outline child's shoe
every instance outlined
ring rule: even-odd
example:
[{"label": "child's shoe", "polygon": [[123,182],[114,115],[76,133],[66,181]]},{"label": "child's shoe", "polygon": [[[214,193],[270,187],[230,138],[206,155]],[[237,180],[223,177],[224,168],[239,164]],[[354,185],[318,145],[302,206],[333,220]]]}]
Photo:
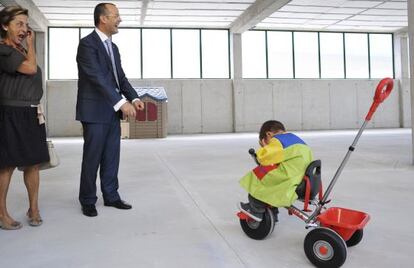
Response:
[{"label": "child's shoe", "polygon": [[260,213],[253,211],[249,203],[244,203],[240,202],[239,205],[239,209],[245,214],[254,220],[258,222],[261,222],[263,217],[263,213]]}]

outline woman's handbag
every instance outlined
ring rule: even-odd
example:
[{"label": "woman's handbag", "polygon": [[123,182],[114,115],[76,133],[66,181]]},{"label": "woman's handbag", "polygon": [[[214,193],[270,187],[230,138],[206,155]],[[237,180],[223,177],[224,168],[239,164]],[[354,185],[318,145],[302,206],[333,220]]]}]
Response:
[{"label": "woman's handbag", "polygon": [[59,165],[60,163],[60,161],[53,144],[52,141],[48,140],[47,139],[47,143],[50,160],[47,162],[42,163],[39,165],[39,169],[41,170],[53,168]]},{"label": "woman's handbag", "polygon": [[[45,141],[47,142],[48,151],[50,160],[47,162],[46,162],[39,164],[39,170],[43,170],[53,168],[59,165],[60,163],[60,161],[53,144],[51,140],[50,140]],[[18,167],[18,170],[23,171],[24,171],[26,167]]]}]

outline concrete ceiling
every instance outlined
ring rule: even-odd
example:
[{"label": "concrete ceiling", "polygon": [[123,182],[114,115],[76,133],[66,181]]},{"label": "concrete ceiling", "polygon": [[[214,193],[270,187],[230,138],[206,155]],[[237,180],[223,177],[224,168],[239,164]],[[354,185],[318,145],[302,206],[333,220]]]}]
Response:
[{"label": "concrete ceiling", "polygon": [[296,28],[308,29],[342,31],[350,30],[357,31],[385,31],[394,32],[408,26],[407,9],[407,0],[390,0],[386,1],[372,0],[358,1],[360,0],[293,0],[259,23],[256,27],[275,29],[298,29]]},{"label": "concrete ceiling", "polygon": [[[123,21],[121,26],[148,27],[168,27],[227,28],[235,32],[242,32],[250,28],[265,29],[354,31],[370,31],[391,32],[398,31],[407,26],[407,0],[316,0],[203,0],[120,0],[116,1],[110,1],[118,6]],[[45,16],[49,26],[93,26],[93,8],[101,1],[83,0],[0,0],[3,5],[9,5],[12,1],[19,2],[32,3]]]}]

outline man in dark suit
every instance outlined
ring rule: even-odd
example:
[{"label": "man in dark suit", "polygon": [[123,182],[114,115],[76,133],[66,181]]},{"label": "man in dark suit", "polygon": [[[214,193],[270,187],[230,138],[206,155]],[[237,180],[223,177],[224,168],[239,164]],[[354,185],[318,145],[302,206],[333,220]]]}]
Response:
[{"label": "man in dark suit", "polygon": [[98,167],[100,171],[101,187],[105,206],[110,206],[120,209],[129,209],[133,207],[121,199],[118,190],[118,173],[120,153],[120,117],[124,116],[135,117],[137,110],[142,110],[144,105],[128,81],[121,66],[120,55],[117,46],[111,42],[111,36],[117,33],[119,24],[121,20],[118,9],[114,4],[102,3],[95,7],[94,14],[95,30],[80,41],[77,54],[78,72],[79,77],[76,113],[76,120],[82,121],[84,142],[79,198],[84,215],[92,217],[97,215],[95,204],[97,200],[96,191],[96,179]]}]

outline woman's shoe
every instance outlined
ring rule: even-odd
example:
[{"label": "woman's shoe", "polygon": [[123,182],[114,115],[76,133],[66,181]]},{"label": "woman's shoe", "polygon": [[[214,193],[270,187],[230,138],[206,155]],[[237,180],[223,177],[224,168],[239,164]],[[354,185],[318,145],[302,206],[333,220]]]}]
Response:
[{"label": "woman's shoe", "polygon": [[43,221],[39,214],[35,217],[30,217],[30,215],[29,210],[26,215],[28,220],[28,224],[31,226],[36,227],[42,225]]},{"label": "woman's shoe", "polygon": [[0,219],[0,229],[9,230],[16,230],[22,228],[23,225],[19,222],[18,221],[14,221],[14,222],[10,224],[7,224],[3,223]]}]

